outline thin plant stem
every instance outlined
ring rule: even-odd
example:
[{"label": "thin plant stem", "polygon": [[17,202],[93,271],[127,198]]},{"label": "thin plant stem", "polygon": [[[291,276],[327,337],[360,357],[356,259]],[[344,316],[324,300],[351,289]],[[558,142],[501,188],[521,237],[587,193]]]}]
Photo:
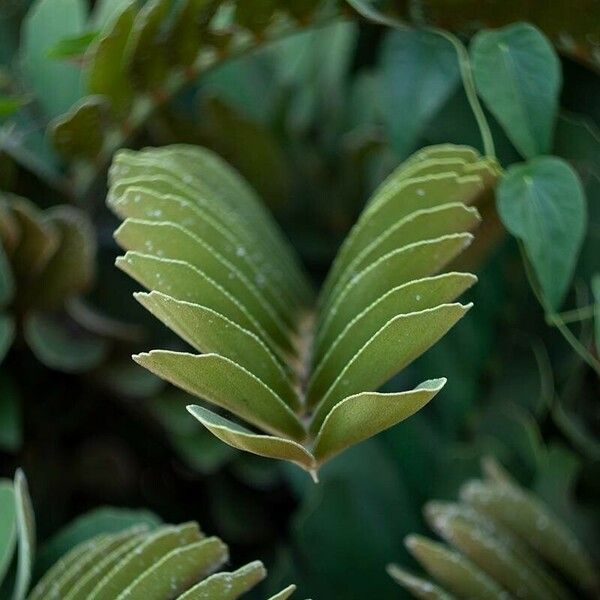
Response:
[{"label": "thin plant stem", "polygon": [[434,28],[428,28],[434,33],[448,40],[453,46],[457,54],[460,71],[464,90],[468,101],[478,126],[482,140],[484,152],[487,156],[496,157],[494,143],[490,128],[477,94],[468,53],[465,47],[459,39],[451,33],[446,31]]},{"label": "thin plant stem", "polygon": [[547,321],[552,322],[565,339],[584,362],[586,362],[600,377],[600,363],[593,355],[579,340],[570,330],[559,314],[555,312],[549,304],[539,287],[533,273],[524,248],[522,242],[518,240],[519,249],[520,249],[526,275],[531,288],[543,309],[546,316]]},{"label": "thin plant stem", "polygon": [[[600,303],[595,303],[560,313],[554,314],[561,319],[563,323],[571,323],[583,321],[595,317],[596,311],[600,310]],[[554,321],[550,321],[549,324],[554,325]]]}]

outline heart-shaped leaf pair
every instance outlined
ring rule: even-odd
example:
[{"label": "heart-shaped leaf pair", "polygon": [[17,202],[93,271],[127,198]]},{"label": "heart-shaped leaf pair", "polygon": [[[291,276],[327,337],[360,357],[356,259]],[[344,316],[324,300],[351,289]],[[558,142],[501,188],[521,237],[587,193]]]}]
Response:
[{"label": "heart-shaped leaf pair", "polygon": [[410,391],[388,394],[375,392],[382,384],[417,358],[449,330],[471,307],[453,301],[477,280],[472,274],[444,270],[470,243],[480,219],[474,204],[490,192],[498,172],[495,163],[467,147],[444,145],[424,149],[403,163],[375,192],[339,252],[318,299],[286,240],[252,189],[217,156],[202,148],[181,145],[117,153],[110,174],[109,205],[124,221],[114,235],[126,252],[116,263],[150,291],[135,296],[149,310],[201,354],[156,350],[135,356],[136,361],[163,378],[235,416],[243,425],[196,405],[188,409],[208,430],[230,445],[261,455],[290,461],[315,475],[321,465],[344,449],[398,423],[425,405],[444,385],[445,379],[427,381]]}]

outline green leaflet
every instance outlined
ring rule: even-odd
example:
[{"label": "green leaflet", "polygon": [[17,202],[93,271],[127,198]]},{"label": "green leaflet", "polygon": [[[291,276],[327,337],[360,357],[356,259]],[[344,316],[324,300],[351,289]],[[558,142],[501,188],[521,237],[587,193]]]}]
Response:
[{"label": "green leaflet", "polygon": [[215,219],[234,231],[240,240],[242,252],[252,252],[264,271],[272,272],[280,284],[289,282],[304,302],[311,298],[311,290],[300,269],[298,263],[269,214],[245,181],[215,154],[205,149],[190,146],[177,145],[159,149],[149,149],[137,154],[127,151],[119,151],[110,172],[111,187],[117,187],[120,178],[143,175],[150,177],[162,174],[179,180],[178,187],[179,195],[211,212]]},{"label": "green leaflet", "polygon": [[269,600],[287,600],[293,593],[296,589],[296,585],[291,585],[286,588],[282,590],[278,593],[272,596]]},{"label": "green leaflet", "polygon": [[63,578],[74,569],[78,568],[79,563],[84,568],[86,563],[85,560],[93,548],[104,543],[107,537],[98,535],[92,539],[82,543],[76,546],[60,558],[44,576],[40,580],[29,595],[27,600],[36,600],[48,598],[53,589],[60,589]]},{"label": "green leaflet", "polygon": [[415,576],[396,565],[397,564],[392,564],[387,567],[388,574],[398,583],[403,586],[416,598],[423,600],[455,600],[455,597],[449,594],[439,587],[426,580]]},{"label": "green leaflet", "polygon": [[74,296],[87,290],[91,284],[95,275],[95,238],[91,223],[76,209],[66,206],[59,206],[44,212],[44,222],[49,224],[56,233],[58,240],[57,248],[33,283],[28,293],[32,296],[31,302],[41,309],[56,309],[60,307],[65,297]]},{"label": "green leaflet", "polygon": [[67,595],[65,600],[87,600],[90,593],[103,578],[118,562],[141,542],[146,535],[142,532],[135,535],[126,537],[122,543],[111,549],[107,555],[103,557],[90,567],[86,574],[80,577]]},{"label": "green leaflet", "polygon": [[147,294],[137,294],[136,299],[198,351],[208,353],[216,353],[235,362],[251,372],[273,390],[295,411],[300,407],[299,399],[292,386],[291,376],[263,342],[254,334],[238,325],[217,312],[201,305],[179,301],[158,292]]},{"label": "green leaflet", "polygon": [[117,597],[118,600],[160,600],[166,597],[177,596],[187,589],[191,584],[207,576],[222,566],[229,558],[227,546],[218,538],[212,537],[173,550],[147,570]]},{"label": "green leaflet", "polygon": [[298,308],[297,300],[286,287],[280,288],[277,280],[270,274],[261,269],[260,259],[246,252],[242,243],[227,226],[220,222],[204,209],[179,197],[165,192],[158,194],[163,188],[167,191],[176,180],[168,179],[161,181],[160,187],[156,178],[152,180],[153,190],[143,187],[144,181],[128,184],[122,196],[118,196],[110,205],[121,218],[129,218],[152,222],[169,223],[180,223],[191,233],[219,252],[222,256],[230,261],[234,261],[239,271],[256,284],[269,302],[273,304],[289,324],[293,318],[294,311]]},{"label": "green leaflet", "polygon": [[423,167],[424,162],[418,161],[405,169],[401,167],[376,192],[342,246],[327,277],[320,299],[322,306],[330,301],[332,291],[340,276],[356,257],[389,229],[390,225],[418,210],[428,209],[454,202],[460,202],[468,205],[474,202],[485,190],[485,179],[477,174],[462,175],[457,171],[444,172],[412,177],[405,177],[405,171],[417,170]]},{"label": "green leaflet", "polygon": [[10,480],[2,479],[0,482],[0,505],[3,509],[0,513],[0,585],[10,565],[15,547],[17,542],[17,521],[14,486]]},{"label": "green leaflet", "polygon": [[396,316],[383,325],[359,350],[344,367],[316,406],[311,425],[311,433],[315,434],[336,403],[348,396],[356,394],[365,389],[377,389],[395,373],[399,371],[430,347],[461,318],[472,305],[448,304],[419,312]]},{"label": "green leaflet", "polygon": [[447,589],[458,597],[475,598],[483,600],[496,600],[502,596],[502,589],[479,568],[458,553],[451,550],[446,546],[417,535],[411,535],[406,538],[405,543],[408,549],[434,578],[439,580]]},{"label": "green leaflet", "polygon": [[[459,597],[495,598],[507,596],[544,600],[571,600],[582,595],[574,592],[574,587],[593,597],[599,583],[595,567],[579,542],[563,523],[556,518],[539,499],[521,489],[512,477],[492,458],[486,458],[481,462],[486,481],[472,480],[461,487],[459,503],[433,501],[425,505],[424,514],[429,524],[451,548],[419,536],[408,536],[407,543],[409,550],[434,579],[446,589]],[[433,584],[429,587],[437,593],[427,597],[427,583],[401,570],[397,572],[391,568],[387,571],[418,598],[442,598]]]},{"label": "green leaflet", "polygon": [[316,470],[316,463],[314,457],[302,446],[295,441],[273,436],[257,434],[200,406],[193,405],[188,407],[189,412],[217,437],[231,446],[262,456],[287,460],[300,466],[308,471]]},{"label": "green leaflet", "polygon": [[179,6],[166,45],[170,64],[185,67],[192,65],[197,55],[199,41],[201,42],[207,26],[217,7],[217,3],[212,0],[185,0]]},{"label": "green leaflet", "polygon": [[244,368],[232,361],[216,354],[197,355],[165,351],[153,351],[148,354],[141,354],[134,357],[138,363],[189,392],[226,409],[256,426],[265,428],[274,433],[279,433],[300,441],[305,437],[304,427],[291,410],[270,388]]},{"label": "green leaflet", "polygon": [[224,600],[234,600],[238,598],[247,591],[251,589],[266,577],[266,571],[263,565],[260,561],[254,561],[233,572],[225,572],[212,575],[192,588],[181,596],[179,600],[210,600],[217,598]]},{"label": "green leaflet", "polygon": [[113,111],[118,114],[130,103],[133,93],[127,73],[123,66],[122,56],[133,25],[135,14],[135,2],[131,1],[123,6],[121,10],[112,17],[102,30],[95,43],[90,46],[86,57],[89,62],[87,78],[87,86],[90,93],[100,95],[109,99]]},{"label": "green leaflet", "polygon": [[40,215],[40,211],[25,199],[11,196],[11,211],[20,232],[16,247],[12,250],[10,259],[14,276],[18,286],[31,281],[45,266],[58,245],[58,236],[49,224],[44,222]]},{"label": "green leaflet", "polygon": [[412,391],[392,394],[370,393],[365,392],[347,397],[334,406],[327,416],[317,435],[314,447],[315,458],[322,463],[349,447],[378,433],[404,420],[419,410],[426,404],[442,389],[446,380],[440,379],[425,382]]},{"label": "green leaflet", "polygon": [[103,507],[91,511],[73,520],[56,534],[41,548],[36,561],[36,568],[43,572],[53,565],[66,559],[71,548],[78,546],[81,550],[89,539],[102,533],[116,533],[140,525],[145,525],[151,530],[161,523],[157,516],[149,511],[107,507]]},{"label": "green leaflet", "polygon": [[182,261],[158,258],[148,255],[130,251],[123,257],[117,260],[117,265],[149,289],[153,289],[182,301],[201,303],[207,307],[225,316],[242,327],[248,329],[257,335],[274,351],[278,352],[279,346],[262,327],[256,318],[248,311],[244,305],[203,272]]},{"label": "green leaflet", "polygon": [[472,231],[479,225],[481,219],[476,209],[457,203],[451,203],[430,209],[424,209],[416,211],[396,223],[376,238],[354,258],[336,284],[332,292],[334,296],[337,290],[342,289],[349,279],[360,273],[361,269],[397,248],[421,241],[438,238],[447,235]]},{"label": "green leaflet", "polygon": [[[396,316],[433,308],[442,303],[451,302],[477,281],[475,276],[461,273],[447,273],[442,275],[415,280],[392,289],[376,300],[350,322],[332,343],[323,357],[317,363],[307,388],[307,403],[312,406],[325,392],[335,377],[354,355],[383,325]],[[315,358],[319,358],[318,353]]]},{"label": "green leaflet", "polygon": [[[29,600],[122,600],[213,599],[234,600],[253,588],[266,577],[266,570],[260,561],[251,562],[232,572],[214,573],[229,560],[228,546],[216,537],[205,538],[195,521],[178,525],[159,525],[149,514],[108,508],[84,515],[67,527],[61,541],[64,553],[42,577],[28,596]],[[4,511],[0,515],[0,530],[8,535],[0,537],[0,542],[8,544],[9,558],[15,545],[16,512]],[[9,507],[16,506],[12,483],[2,481],[0,485],[0,498],[7,501]],[[0,561],[4,561],[5,557],[0,546]],[[296,587],[290,586],[287,598]],[[155,529],[149,530],[148,524],[156,525]],[[131,527],[121,528],[134,523]]]},{"label": "green leaflet", "polygon": [[284,347],[289,333],[286,325],[277,314],[253,282],[249,280],[238,270],[236,265],[226,259],[213,248],[180,226],[169,223],[154,223],[128,219],[115,233],[115,238],[123,248],[173,260],[182,261],[200,270],[240,302],[254,316],[269,335]]},{"label": "green leaflet", "polygon": [[530,158],[550,151],[558,105],[558,99],[561,83],[560,62],[551,44],[535,26],[524,23],[518,23],[496,30],[481,31],[474,37],[471,48],[471,55],[475,82],[478,91],[515,146],[524,157]]},{"label": "green leaflet", "polygon": [[90,546],[84,554],[78,557],[78,560],[70,564],[68,568],[48,585],[48,589],[47,593],[50,597],[57,600],[67,597],[72,591],[76,590],[81,580],[81,573],[93,571],[105,558],[111,556],[113,552],[117,551],[123,546],[128,544],[132,539],[140,541],[139,534],[145,529],[141,526],[131,528],[120,533],[103,536],[97,543]]},{"label": "green leaflet", "polygon": [[470,234],[454,234],[431,240],[427,240],[399,248],[381,257],[352,278],[348,284],[341,290],[326,313],[315,340],[316,350],[319,354],[322,348],[328,346],[342,330],[344,325],[378,298],[397,286],[438,273],[442,268],[469,245],[474,237]]},{"label": "green leaflet", "polygon": [[150,568],[164,556],[176,548],[200,541],[203,536],[194,522],[175,527],[165,526],[144,539],[135,552],[130,552],[121,560],[111,570],[93,589],[93,593],[88,600],[109,600],[118,596],[120,592],[130,586],[140,574]]},{"label": "green leaflet", "polygon": [[0,97],[0,119],[5,119],[3,118],[9,117],[16,113],[23,105],[27,103],[28,99],[23,96],[15,96],[11,97],[3,94]]},{"label": "green leaflet", "polygon": [[508,482],[500,484],[473,481],[465,485],[461,491],[461,498],[481,512],[489,516],[529,545],[550,564],[561,571],[584,589],[593,589],[599,580],[591,560],[571,531],[560,521],[536,498]]},{"label": "green leaflet", "polygon": [[458,504],[433,501],[425,505],[424,514],[430,526],[444,539],[467,555],[472,561],[494,577],[503,587],[518,596],[521,590],[525,590],[529,597],[567,599],[571,596],[556,578],[552,576],[545,566],[526,545],[514,538],[492,522],[470,507]]},{"label": "green leaflet", "polygon": [[74,159],[82,157],[92,159],[98,155],[102,146],[106,106],[106,100],[101,96],[90,96],[77,103],[64,115],[53,121],[51,128],[52,141],[56,148],[65,156]]},{"label": "green leaflet", "polygon": [[64,38],[47,50],[47,57],[57,59],[63,59],[78,58],[82,56],[89,45],[96,37],[98,32],[94,31],[87,31],[87,32],[71,37]]},{"label": "green leaflet", "polygon": [[89,368],[104,356],[106,342],[84,331],[67,313],[67,305],[90,287],[95,274],[96,241],[91,225],[83,213],[74,207],[58,206],[42,211],[27,199],[11,194],[1,194],[0,199],[0,307],[6,311],[0,315],[0,360],[4,358],[12,344],[17,332],[23,336],[40,361],[52,367],[70,372]]},{"label": "green leaflet", "polygon": [[577,257],[585,236],[587,221],[587,210],[584,190],[578,175],[570,165],[561,159],[553,157],[537,157],[526,163],[514,165],[508,169],[499,186],[498,193],[498,211],[503,223],[509,231],[523,242],[527,256],[532,264],[543,293],[551,310],[558,310],[567,292],[575,267]]},{"label": "green leaflet", "polygon": [[488,574],[504,588],[516,596],[525,594],[529,598],[541,600],[551,597],[552,592],[547,589],[543,582],[539,581],[528,567],[521,562],[508,546],[501,541],[487,536],[469,523],[462,520],[460,516],[444,515],[433,520],[438,524],[437,531],[440,535]]},{"label": "green leaflet", "polygon": [[[139,177],[145,176],[155,191],[172,194],[176,194],[182,199],[207,211],[216,223],[220,223],[221,229],[230,230],[230,237],[236,241],[236,255],[243,256],[251,253],[251,259],[260,269],[261,280],[256,283],[262,285],[262,280],[273,279],[279,287],[289,287],[295,303],[304,302],[309,295],[308,285],[294,264],[288,261],[278,244],[273,245],[266,236],[257,233],[261,220],[249,216],[245,224],[237,209],[228,206],[205,187],[193,188],[191,177],[183,174],[171,173],[165,166],[166,161],[162,160],[158,164],[151,162],[149,167],[136,175],[136,183],[139,183]],[[127,165],[111,167],[111,175],[118,169],[120,174],[125,172],[128,176],[122,183],[117,176],[110,175],[114,183],[109,192],[109,200],[118,194],[122,194],[132,180],[129,175],[132,171],[136,173],[137,169],[131,162]],[[248,227],[251,222],[257,227]],[[145,171],[151,172],[144,175]]]},{"label": "green leaflet", "polygon": [[26,480],[22,471],[18,470],[15,475],[14,488],[14,494],[18,544],[18,555],[17,572],[13,596],[13,600],[24,600],[30,583],[36,546],[35,518]]},{"label": "green leaflet", "polygon": [[453,302],[477,280],[470,273],[442,272],[470,243],[480,219],[475,206],[479,199],[488,198],[499,171],[495,162],[464,146],[442,145],[424,149],[403,163],[374,193],[335,261],[317,304],[296,257],[256,194],[241,177],[209,151],[179,144],[171,147],[118,152],[110,170],[108,204],[124,221],[114,236],[126,252],[116,263],[149,290],[137,296],[138,301],[202,355],[157,350],[135,356],[135,360],[157,375],[244,421],[241,425],[196,405],[187,408],[215,436],[233,447],[259,455],[292,461],[316,477],[320,466],[346,448],[396,424],[423,406],[441,389],[443,380],[433,380],[411,391],[379,395],[375,390],[437,342],[471,307]]},{"label": "green leaflet", "polygon": [[32,312],[26,317],[23,325],[25,338],[29,346],[39,360],[48,367],[70,373],[76,373],[86,371],[100,364],[108,350],[108,341],[92,335],[80,329],[74,330],[71,323],[67,323],[51,314],[39,312]]},{"label": "green leaflet", "polygon": [[163,80],[166,74],[167,66],[162,40],[160,39],[159,32],[169,12],[169,0],[150,0],[140,9],[135,18],[123,52],[123,61],[137,87],[143,90],[151,90]]}]

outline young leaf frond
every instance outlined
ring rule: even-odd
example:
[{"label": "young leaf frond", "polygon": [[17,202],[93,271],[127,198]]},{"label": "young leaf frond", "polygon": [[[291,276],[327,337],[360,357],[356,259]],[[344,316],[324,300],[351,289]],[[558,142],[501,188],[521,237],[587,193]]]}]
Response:
[{"label": "young leaf frond", "polygon": [[181,145],[157,149],[118,152],[110,172],[109,206],[124,221],[114,236],[126,252],[116,264],[149,290],[135,295],[139,302],[201,354],[155,350],[133,358],[154,373],[240,420],[239,424],[197,405],[188,409],[212,433],[230,445],[259,455],[289,460],[315,475],[321,465],[348,447],[398,423],[425,405],[445,384],[444,378],[425,382],[411,391],[392,394],[376,393],[377,389],[438,341],[471,307],[454,301],[477,280],[474,276],[447,268],[470,244],[480,219],[475,204],[489,195],[498,171],[494,162],[463,146],[442,145],[423,149],[397,168],[376,191],[344,243],[317,298],[296,256],[256,194],[232,169],[206,149]]}]

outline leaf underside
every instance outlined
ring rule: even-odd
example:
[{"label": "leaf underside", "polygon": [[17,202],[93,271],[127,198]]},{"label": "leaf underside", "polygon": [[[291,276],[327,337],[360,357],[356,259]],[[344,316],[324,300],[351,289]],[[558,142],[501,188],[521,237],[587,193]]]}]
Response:
[{"label": "leaf underside", "polygon": [[341,248],[318,297],[294,253],[258,196],[240,176],[208,149],[175,144],[168,147],[118,152],[110,170],[109,207],[124,221],[114,236],[125,251],[116,264],[148,290],[135,296],[151,312],[200,354],[157,350],[135,356],[137,363],[217,408],[217,413],[196,405],[187,408],[215,436],[234,447],[261,455],[291,461],[315,475],[321,465],[344,449],[398,423],[426,404],[444,386],[444,379],[427,381],[411,391],[392,394],[375,393],[379,387],[437,342],[471,307],[454,301],[477,280],[472,274],[451,271],[451,262],[469,246],[480,220],[475,204],[491,192],[498,170],[495,163],[465,146],[444,145],[422,149],[399,166],[375,192]]}]

